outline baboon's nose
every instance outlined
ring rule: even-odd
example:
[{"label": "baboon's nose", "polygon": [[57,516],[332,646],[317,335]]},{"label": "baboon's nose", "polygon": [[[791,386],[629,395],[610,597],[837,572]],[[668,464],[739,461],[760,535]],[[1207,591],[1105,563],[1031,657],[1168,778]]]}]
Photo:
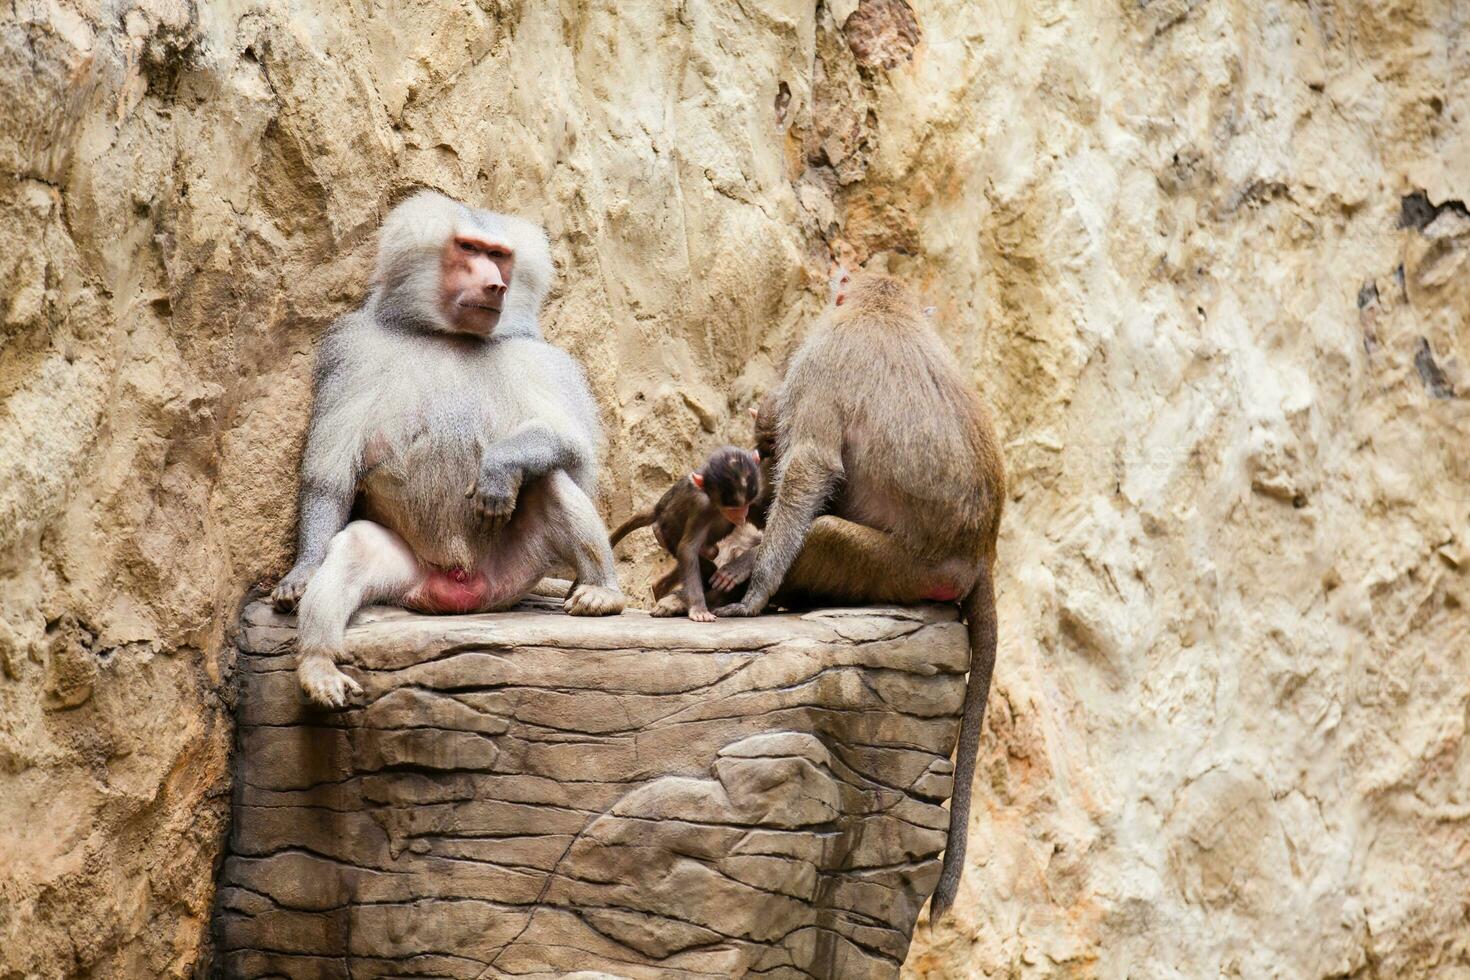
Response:
[{"label": "baboon's nose", "polygon": [[721,507],[720,511],[727,520],[738,527],[746,521],[749,505],[735,507]]}]

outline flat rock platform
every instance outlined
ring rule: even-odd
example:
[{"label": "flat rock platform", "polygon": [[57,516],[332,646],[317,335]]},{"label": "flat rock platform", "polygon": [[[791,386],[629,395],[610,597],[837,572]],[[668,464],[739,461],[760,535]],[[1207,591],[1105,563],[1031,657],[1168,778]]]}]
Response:
[{"label": "flat rock platform", "polygon": [[295,621],[258,602],[246,608],[238,635],[237,743],[232,831],[217,898],[215,967],[226,977],[354,978],[627,977],[758,977],[780,980],[897,978],[920,907],[937,881],[969,647],[953,610],[938,607],[839,609],[701,624],[632,612],[606,619],[571,618],[546,599],[534,599],[508,613],[433,618],[385,608],[364,609],[349,632],[350,672],[366,693],[347,711],[322,711],[305,703],[294,678]]}]

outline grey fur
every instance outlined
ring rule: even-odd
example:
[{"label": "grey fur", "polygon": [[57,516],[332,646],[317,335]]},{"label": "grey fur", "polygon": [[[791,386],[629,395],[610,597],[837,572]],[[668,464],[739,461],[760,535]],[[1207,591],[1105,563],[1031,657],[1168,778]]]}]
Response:
[{"label": "grey fur", "polygon": [[[383,224],[373,290],[362,307],[341,317],[323,338],[316,361],[313,410],[302,464],[297,563],[273,595],[283,608],[301,597],[303,654],[324,653],[335,662],[345,621],[340,598],[312,595],[325,589],[395,602],[403,598],[406,569],[391,554],[372,566],[380,542],[399,538],[423,569],[485,568],[495,584],[488,608],[509,607],[559,560],[573,566],[580,584],[604,590],[596,612],[621,610],[608,534],[592,503],[601,433],[596,406],[580,367],[568,354],[542,340],[537,317],[554,274],[543,230],[518,218],[471,208],[437,193],[421,192],[396,207]],[[515,263],[501,319],[487,340],[455,332],[438,310],[439,252],[450,235],[465,227],[503,239],[515,249]],[[390,539],[361,529],[332,557],[355,506],[357,514],[390,531]],[[380,572],[392,583],[362,588],[343,579]],[[568,612],[588,611],[585,597],[568,600]]]}]

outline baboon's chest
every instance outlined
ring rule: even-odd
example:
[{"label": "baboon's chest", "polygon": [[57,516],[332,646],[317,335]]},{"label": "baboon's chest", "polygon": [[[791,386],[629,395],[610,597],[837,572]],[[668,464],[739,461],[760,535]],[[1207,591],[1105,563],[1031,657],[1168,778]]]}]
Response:
[{"label": "baboon's chest", "polygon": [[481,534],[480,520],[465,492],[477,482],[484,439],[470,413],[447,419],[442,412],[436,417],[428,412],[386,421],[368,440],[364,454],[364,472],[359,485],[362,510],[399,533],[422,559],[446,567],[473,565],[478,552],[477,542]]}]

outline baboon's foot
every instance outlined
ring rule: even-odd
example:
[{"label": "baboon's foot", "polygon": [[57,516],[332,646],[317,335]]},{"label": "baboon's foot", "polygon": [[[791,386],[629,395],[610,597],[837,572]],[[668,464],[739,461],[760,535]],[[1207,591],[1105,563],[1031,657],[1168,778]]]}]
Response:
[{"label": "baboon's foot", "polygon": [[670,618],[684,615],[690,610],[681,590],[676,590],[663,596],[656,604],[651,612],[652,616],[662,618]]},{"label": "baboon's foot", "polygon": [[564,611],[570,615],[579,616],[599,616],[620,614],[625,606],[626,600],[620,591],[613,587],[584,584],[578,584],[572,588],[564,601]]},{"label": "baboon's foot", "polygon": [[341,708],[346,706],[351,695],[362,695],[362,688],[358,683],[340,670],[330,657],[322,653],[304,654],[298,666],[298,678],[306,695],[315,703],[325,708]]}]

